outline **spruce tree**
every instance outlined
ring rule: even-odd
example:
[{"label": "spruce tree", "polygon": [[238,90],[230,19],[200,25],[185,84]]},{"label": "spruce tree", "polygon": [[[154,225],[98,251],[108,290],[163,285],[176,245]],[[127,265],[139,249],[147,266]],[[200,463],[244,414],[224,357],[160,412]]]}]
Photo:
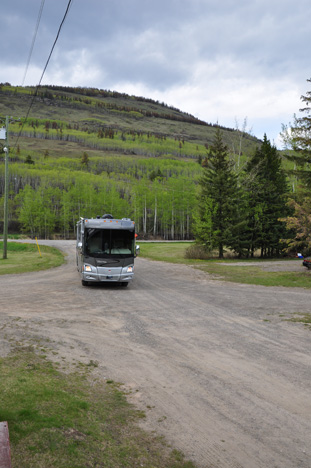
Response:
[{"label": "spruce tree", "polygon": [[237,202],[238,196],[237,179],[233,171],[233,168],[228,156],[228,148],[223,142],[221,130],[217,129],[213,142],[208,151],[207,156],[203,162],[203,174],[200,181],[201,190],[199,195],[198,212],[195,222],[194,232],[197,240],[209,250],[217,249],[219,258],[223,258],[225,246],[230,247],[233,237],[233,226],[236,222]]},{"label": "spruce tree", "polygon": [[249,253],[253,256],[255,250],[259,248],[261,251],[261,256],[271,256],[280,253],[282,246],[279,239],[286,237],[286,228],[280,219],[288,214],[288,208],[286,204],[288,190],[285,173],[282,167],[281,159],[277,151],[276,147],[271,144],[265,135],[261,147],[256,149],[255,153],[246,166],[247,177],[246,190],[248,194],[248,229]]}]

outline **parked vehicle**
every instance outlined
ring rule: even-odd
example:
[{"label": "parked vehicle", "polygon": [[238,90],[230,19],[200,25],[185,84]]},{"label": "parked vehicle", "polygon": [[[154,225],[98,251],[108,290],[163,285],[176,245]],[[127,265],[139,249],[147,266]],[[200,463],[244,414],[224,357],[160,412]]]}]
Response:
[{"label": "parked vehicle", "polygon": [[118,283],[125,287],[133,279],[134,273],[134,258],[136,257],[135,236],[135,222],[127,218],[119,219],[114,219],[112,215],[103,215],[105,216],[94,218],[81,218],[77,225],[76,259],[78,270],[81,276],[82,285],[86,286],[92,283],[97,283],[101,282],[110,283]]},{"label": "parked vehicle", "polygon": [[307,257],[303,259],[303,263],[302,264],[309,269],[311,269],[311,257]]}]

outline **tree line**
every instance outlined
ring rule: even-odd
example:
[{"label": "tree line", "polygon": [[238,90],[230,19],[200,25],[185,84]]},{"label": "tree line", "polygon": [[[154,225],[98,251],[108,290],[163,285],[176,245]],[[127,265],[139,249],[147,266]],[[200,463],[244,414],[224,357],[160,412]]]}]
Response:
[{"label": "tree line", "polygon": [[[114,131],[113,135],[103,127],[95,132],[84,129],[84,143],[108,138],[110,155],[100,153],[89,156],[85,150],[79,157],[51,157],[48,150],[41,153],[25,154],[25,150],[19,151],[10,163],[9,205],[9,227],[42,237],[57,235],[67,238],[74,236],[76,222],[81,217],[91,217],[110,212],[116,217],[129,217],[135,220],[138,233],[143,238],[184,239],[194,239],[208,252],[217,251],[219,257],[223,257],[227,249],[242,257],[281,255],[285,252],[293,254],[300,251],[305,255],[311,254],[311,177],[310,173],[311,153],[310,133],[311,129],[310,109],[311,92],[301,97],[304,104],[300,117],[295,117],[293,124],[283,128],[283,139],[287,146],[287,165],[283,157],[265,136],[262,143],[248,156],[239,151],[238,164],[224,141],[221,129],[217,127],[212,145],[206,145],[204,156],[202,149],[190,143],[171,139],[159,140],[154,136]],[[112,144],[126,152],[140,147],[151,148],[154,156],[160,147],[163,155],[167,149],[171,155],[178,148],[185,154],[196,155],[197,161],[171,159],[170,155],[162,158],[135,156],[129,157],[111,153]],[[59,133],[63,122],[36,121],[27,122],[24,131],[35,131],[42,125],[49,139]],[[4,194],[4,166],[0,165],[0,195]],[[68,134],[79,131],[68,126]],[[2,196],[0,208],[0,220],[2,216],[3,200]]]},{"label": "tree line", "polygon": [[[195,188],[201,167],[195,162],[187,162],[170,160],[134,159],[129,157],[91,158],[84,152],[79,159],[62,158],[56,159],[49,158],[33,159],[31,164],[10,163],[9,228],[22,231],[31,235],[46,238],[56,235],[66,238],[74,237],[76,224],[80,217],[94,217],[109,212],[117,218],[129,217],[135,220],[137,231],[142,238],[186,239],[194,238],[191,227],[193,213],[195,206]],[[0,167],[0,193],[4,193],[4,180],[3,167]],[[3,214],[3,196],[0,207],[0,219]]]},{"label": "tree line", "polygon": [[[217,129],[213,143],[207,147],[206,157],[195,162],[179,160],[148,158],[136,158],[124,156],[90,156],[84,151],[79,158],[51,158],[47,151],[40,158],[28,155],[23,166],[19,161],[10,163],[9,206],[9,226],[35,236],[47,238],[57,235],[67,239],[75,235],[76,221],[82,217],[94,217],[108,212],[117,217],[129,217],[136,221],[136,230],[142,238],[159,238],[176,240],[195,239],[209,252],[217,249],[219,257],[223,257],[225,250],[229,249],[241,257],[251,257],[259,252],[262,257],[279,255],[292,244],[295,233],[294,226],[288,224],[303,192],[299,190],[297,196],[293,194],[278,151],[266,137],[250,157],[244,159],[243,170],[238,170],[223,140],[221,130]],[[0,170],[0,193],[4,193],[3,165]],[[305,199],[299,209],[305,207]]]},{"label": "tree line", "polygon": [[[33,236],[48,238],[54,235],[69,238],[75,235],[76,222],[82,217],[95,217],[106,212],[111,213],[117,218],[128,217],[135,220],[137,231],[142,238],[158,238],[177,240],[195,239],[209,251],[217,249],[219,257],[223,257],[225,250],[230,249],[240,256],[252,256],[259,251],[262,256],[280,255],[289,231],[282,219],[291,212],[288,204],[289,186],[278,151],[266,138],[250,157],[244,159],[244,169],[238,171],[227,147],[223,142],[221,130],[217,129],[213,144],[207,147],[206,157],[195,162],[179,160],[117,156],[104,157],[100,155],[91,157],[84,151],[79,158],[51,158],[47,152],[39,158],[30,156],[23,166],[20,162],[10,163],[10,186],[9,209],[11,226]],[[4,193],[3,166],[0,170],[0,193]]]}]

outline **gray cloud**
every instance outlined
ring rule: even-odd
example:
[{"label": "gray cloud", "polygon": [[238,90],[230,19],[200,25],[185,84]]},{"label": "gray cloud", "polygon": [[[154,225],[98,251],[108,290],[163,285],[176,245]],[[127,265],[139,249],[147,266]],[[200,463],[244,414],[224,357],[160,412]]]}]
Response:
[{"label": "gray cloud", "polygon": [[[144,95],[166,102],[210,122],[218,121],[223,125],[234,126],[236,117],[242,121],[246,116],[255,134],[260,138],[265,131],[270,139],[276,139],[282,123],[286,123],[299,108],[299,96],[306,92],[306,79],[311,76],[308,46],[311,42],[310,18],[311,5],[309,0],[301,0],[293,4],[292,0],[246,0],[217,2],[213,0],[111,0],[74,0],[44,79],[45,83],[82,86],[93,86]],[[33,35],[41,0],[2,0],[1,11],[2,35],[3,39],[0,60],[0,80],[20,84],[23,76]],[[46,0],[30,67],[26,79],[26,84],[37,84],[54,40],[67,3],[62,0]]]}]

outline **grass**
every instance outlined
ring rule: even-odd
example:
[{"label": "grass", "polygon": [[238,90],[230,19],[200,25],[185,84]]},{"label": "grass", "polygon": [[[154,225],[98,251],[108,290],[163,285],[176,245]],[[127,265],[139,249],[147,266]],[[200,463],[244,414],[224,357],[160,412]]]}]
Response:
[{"label": "grass", "polygon": [[182,453],[170,449],[162,439],[141,430],[137,424],[144,415],[128,403],[119,385],[113,382],[95,378],[92,374],[91,366],[80,365],[78,370],[64,373],[38,349],[19,346],[12,355],[0,359],[0,392],[1,396],[0,409],[0,420],[7,421],[9,428],[11,453],[13,466],[27,468],[85,468],[89,467],[132,468],[143,466],[147,468],[195,468],[192,463],[185,461]]},{"label": "grass", "polygon": [[293,322],[297,322],[302,323],[307,327],[311,329],[311,313],[302,313],[298,314],[294,314],[296,315],[290,319],[287,319],[287,321]]},{"label": "grass", "polygon": [[[243,260],[243,267],[241,267],[241,261],[229,258],[224,260],[213,258],[206,260],[193,260],[185,258],[186,249],[192,244],[189,242],[175,242],[173,243],[159,242],[150,243],[144,242],[140,244],[141,256],[153,260],[163,261],[186,264],[195,266],[212,275],[214,279],[238,283],[268,286],[274,286],[311,288],[311,281],[310,272],[302,267],[300,272],[285,272],[287,271],[274,272],[266,271],[260,268],[261,259],[257,259]],[[248,261],[253,263],[257,262],[259,266],[247,265]],[[229,267],[222,263],[230,263]]]},{"label": "grass", "polygon": [[173,263],[189,263],[193,264],[195,262],[192,260],[185,259],[185,252],[188,247],[193,243],[189,242],[141,242],[137,241],[137,243],[140,247],[141,256],[152,260],[163,261],[167,261]]},{"label": "grass", "polygon": [[41,258],[36,244],[8,242],[7,247],[7,259],[3,259],[3,242],[0,242],[0,250],[1,254],[0,263],[0,275],[9,274],[16,274],[41,270],[43,270],[59,266],[64,263],[64,255],[58,249],[46,246],[40,246]]},{"label": "grass", "polygon": [[225,265],[213,263],[205,264],[201,267],[204,271],[217,276],[222,280],[232,282],[257,285],[270,286],[296,287],[311,288],[311,278],[307,271],[302,270],[301,272],[271,272],[262,270],[260,266],[256,267],[250,266],[237,267],[231,266],[227,269]]}]

